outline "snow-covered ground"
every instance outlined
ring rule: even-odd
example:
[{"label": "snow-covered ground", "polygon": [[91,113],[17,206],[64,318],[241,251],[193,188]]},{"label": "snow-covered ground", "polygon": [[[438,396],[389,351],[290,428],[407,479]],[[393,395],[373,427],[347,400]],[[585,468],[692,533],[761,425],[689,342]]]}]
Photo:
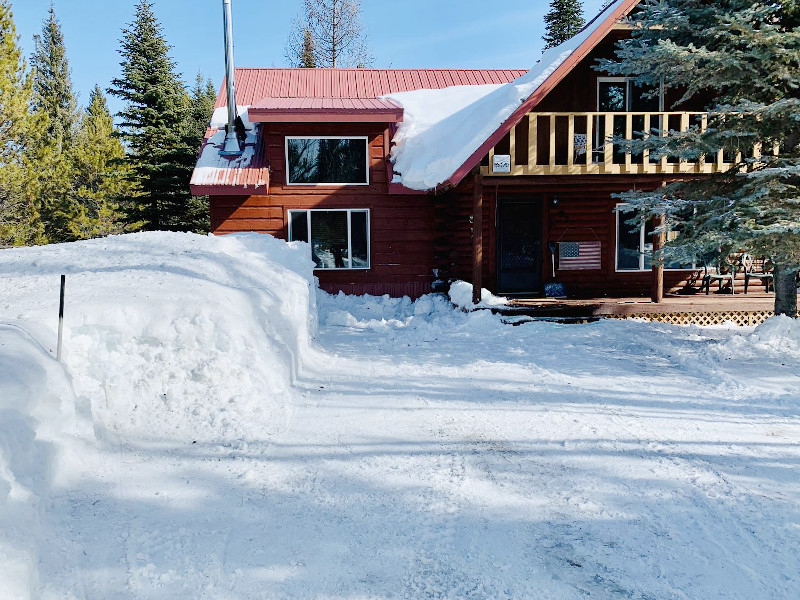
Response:
[{"label": "snow-covered ground", "polygon": [[[255,235],[214,238],[174,234],[142,234],[68,245],[0,252],[0,597],[57,599],[478,598],[795,599],[800,579],[800,323],[776,318],[755,330],[687,327],[612,321],[579,326],[548,323],[505,324],[486,310],[466,313],[436,295],[416,301],[314,294],[308,249]],[[59,273],[68,273],[65,369],[53,360]]]}]

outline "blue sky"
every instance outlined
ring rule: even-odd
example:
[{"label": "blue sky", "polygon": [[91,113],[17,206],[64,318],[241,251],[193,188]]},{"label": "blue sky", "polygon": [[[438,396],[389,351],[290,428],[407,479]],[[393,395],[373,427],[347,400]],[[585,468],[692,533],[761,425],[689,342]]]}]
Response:
[{"label": "blue sky", "polygon": [[[530,68],[541,54],[544,16],[548,8],[548,1],[513,0],[497,3],[474,0],[363,0],[363,19],[375,67],[415,68]],[[55,0],[56,12],[62,23],[75,86],[81,102],[85,103],[93,86],[98,83],[105,90],[113,77],[119,76],[119,57],[117,50],[122,28],[131,21],[136,0]],[[173,46],[172,55],[184,80],[192,81],[200,70],[218,85],[224,73],[221,0],[154,0],[154,8],[168,42]],[[237,67],[286,66],[284,51],[288,30],[301,5],[301,0],[232,0]],[[33,47],[32,36],[40,30],[51,0],[11,0],[16,25],[25,54],[29,55]],[[596,13],[605,0],[584,0],[586,17]],[[119,104],[111,98],[112,109],[119,110]]]}]

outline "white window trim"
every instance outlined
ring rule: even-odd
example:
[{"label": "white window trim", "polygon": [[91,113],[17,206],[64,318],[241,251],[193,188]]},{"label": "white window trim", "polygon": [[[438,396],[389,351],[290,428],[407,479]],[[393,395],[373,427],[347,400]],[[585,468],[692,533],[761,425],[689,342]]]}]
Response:
[{"label": "white window trim", "polygon": [[351,209],[293,209],[287,210],[288,238],[290,241],[293,238],[291,213],[305,212],[307,219],[307,228],[310,246],[312,242],[311,217],[312,212],[347,212],[348,242],[348,255],[347,260],[352,266],[352,219],[351,214],[354,212],[366,213],[367,258],[367,266],[363,267],[323,268],[315,266],[314,271],[365,271],[371,269],[371,218],[370,209],[362,208],[355,208]]},{"label": "white window trim", "polygon": [[[370,149],[368,136],[355,136],[285,136],[285,185],[294,187],[298,186],[303,187],[334,187],[357,186],[370,186]],[[288,148],[289,140],[310,140],[308,139],[321,140],[325,139],[346,140],[364,140],[366,148],[366,162],[365,166],[366,178],[366,183],[290,183],[290,172]]]},{"label": "white window trim", "polygon": [[[623,112],[635,112],[631,110],[631,98],[630,87],[633,78],[625,77],[598,77],[596,88],[596,110],[600,112],[599,106],[600,104],[600,83],[626,83],[626,110]],[[665,112],[665,92],[663,82],[659,83],[659,108],[657,112]],[[637,111],[633,114],[646,114],[648,111]]]},{"label": "white window trim", "polygon": [[[628,79],[625,77],[597,77],[596,94],[596,110],[600,113],[600,91],[601,83],[625,83]],[[626,110],[628,109],[630,104],[630,99],[626,89]]]},{"label": "white window trim", "polygon": [[[643,223],[640,228],[639,261],[639,269],[619,269],[619,238],[621,221],[621,217],[632,214],[620,211],[620,209],[626,206],[625,204],[618,204],[615,211],[616,231],[614,260],[615,258],[615,271],[618,273],[640,273],[652,271],[652,267],[644,267],[646,252],[643,251],[646,239],[646,224]],[[682,268],[665,268],[665,271],[674,272],[689,272],[697,270],[696,263],[692,267]]]}]

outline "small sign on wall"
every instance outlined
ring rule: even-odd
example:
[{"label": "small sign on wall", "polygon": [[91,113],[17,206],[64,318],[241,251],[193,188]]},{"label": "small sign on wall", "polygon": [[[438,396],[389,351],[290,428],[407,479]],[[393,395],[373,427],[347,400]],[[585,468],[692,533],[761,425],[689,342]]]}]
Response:
[{"label": "small sign on wall", "polygon": [[499,155],[495,154],[493,157],[493,162],[492,169],[493,173],[511,173],[511,155]]}]

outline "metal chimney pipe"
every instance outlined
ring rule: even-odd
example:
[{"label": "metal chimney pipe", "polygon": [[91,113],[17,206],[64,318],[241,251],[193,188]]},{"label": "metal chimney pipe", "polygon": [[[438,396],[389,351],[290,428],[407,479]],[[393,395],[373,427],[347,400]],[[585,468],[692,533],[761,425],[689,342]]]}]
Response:
[{"label": "metal chimney pipe", "polygon": [[236,131],[236,121],[238,117],[235,90],[235,71],[233,37],[231,0],[223,0],[224,28],[225,55],[228,108],[228,120],[226,137],[222,155],[237,155],[243,152]]}]

